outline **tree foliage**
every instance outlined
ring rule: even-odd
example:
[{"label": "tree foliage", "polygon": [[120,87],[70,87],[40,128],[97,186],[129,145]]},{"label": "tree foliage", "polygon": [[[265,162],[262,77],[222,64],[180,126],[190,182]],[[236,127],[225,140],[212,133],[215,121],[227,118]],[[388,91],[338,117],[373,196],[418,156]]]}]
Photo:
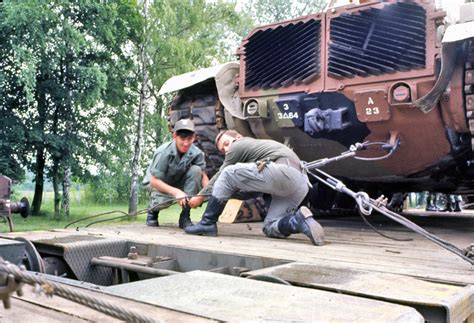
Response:
[{"label": "tree foliage", "polygon": [[[203,0],[184,0],[180,1],[168,0],[155,0],[150,8],[147,35],[147,49],[150,60],[149,71],[151,86],[150,92],[155,103],[152,109],[147,111],[145,119],[145,152],[149,158],[156,147],[169,137],[165,114],[166,102],[157,96],[158,91],[166,80],[172,76],[224,62],[229,59],[229,52],[237,47],[238,42],[228,42],[228,35],[239,33],[248,21],[242,18],[235,10],[235,2],[211,2]],[[143,169],[148,161],[146,157]]]},{"label": "tree foliage", "polygon": [[279,21],[290,19],[309,14],[315,13],[323,9],[328,1],[324,0],[296,0],[292,1],[280,0],[246,0],[242,7],[242,12],[250,16],[253,20],[255,24],[260,25],[267,24]]},{"label": "tree foliage", "polygon": [[[32,204],[35,211],[39,213],[44,180],[48,177],[53,183],[59,204],[61,185],[65,195],[71,179],[89,183],[104,194],[126,200],[130,187],[130,173],[138,114],[141,68],[146,65],[149,78],[145,122],[145,138],[143,150],[150,157],[155,147],[168,138],[165,102],[156,94],[164,81],[174,75],[219,63],[229,59],[229,53],[237,47],[239,38],[235,36],[249,27],[248,21],[237,13],[233,2],[197,0],[156,0],[151,2],[147,20],[142,16],[142,1],[127,0],[89,1],[74,2],[59,0],[46,1],[8,1],[0,5],[0,125],[0,173],[20,181],[27,169],[35,175],[35,197]],[[139,48],[146,50],[146,64],[139,64]],[[145,157],[141,162],[141,169],[145,168],[148,161]]]},{"label": "tree foliage", "polygon": [[0,50],[4,59],[4,69],[9,72],[3,79],[4,97],[17,97],[23,99],[15,104],[8,100],[2,100],[2,108],[18,118],[25,129],[24,147],[32,152],[32,158],[25,160],[24,164],[36,174],[36,187],[33,202],[34,211],[38,212],[41,204],[42,186],[45,170],[54,181],[66,168],[71,169],[75,176],[84,176],[86,165],[101,158],[99,131],[100,126],[97,122],[107,113],[106,109],[110,96],[109,91],[115,91],[114,100],[121,97],[117,92],[125,87],[107,82],[114,69],[124,65],[123,56],[120,52],[130,38],[126,28],[121,29],[126,24],[118,9],[124,6],[130,9],[128,2],[110,1],[107,5],[91,2],[70,3],[61,1],[45,2],[10,2],[3,5],[0,24],[1,32],[5,39]]}]

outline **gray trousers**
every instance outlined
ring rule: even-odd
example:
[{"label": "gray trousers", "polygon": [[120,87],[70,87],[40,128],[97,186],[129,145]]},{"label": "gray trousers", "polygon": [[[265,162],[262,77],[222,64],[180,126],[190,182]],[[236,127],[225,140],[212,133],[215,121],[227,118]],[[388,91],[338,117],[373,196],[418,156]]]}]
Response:
[{"label": "gray trousers", "polygon": [[[189,195],[194,195],[198,193],[202,188],[202,171],[200,167],[193,164],[188,170],[184,176],[178,181],[174,181],[169,179],[160,179],[172,186],[178,188],[182,190]],[[149,208],[162,203],[164,207],[169,206],[175,202],[174,197],[170,196],[158,191],[150,185],[147,185],[146,188],[150,195]]]},{"label": "gray trousers", "polygon": [[226,167],[221,173],[214,185],[212,195],[217,198],[223,200],[229,200],[237,190],[241,190],[245,192],[259,192],[270,194],[272,198],[267,215],[264,221],[263,231],[267,236],[281,238],[286,237],[278,231],[278,221],[282,218],[293,213],[306,196],[309,188],[307,175],[289,166],[280,164],[270,163],[259,173],[255,163],[237,163],[237,164]]}]

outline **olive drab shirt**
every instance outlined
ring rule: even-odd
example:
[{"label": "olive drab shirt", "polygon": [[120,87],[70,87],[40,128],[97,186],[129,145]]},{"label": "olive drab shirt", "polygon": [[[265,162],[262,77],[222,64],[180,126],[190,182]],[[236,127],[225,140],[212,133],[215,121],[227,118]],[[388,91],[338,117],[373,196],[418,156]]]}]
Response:
[{"label": "olive drab shirt", "polygon": [[168,184],[178,183],[183,178],[190,166],[194,165],[198,166],[204,171],[206,164],[203,152],[193,144],[185,154],[180,157],[176,147],[175,141],[171,141],[163,144],[156,150],[150,164],[147,169],[143,182],[145,186],[149,184],[152,175]]},{"label": "olive drab shirt", "polygon": [[285,157],[299,162],[300,160],[296,153],[288,147],[283,144],[273,140],[260,139],[256,139],[248,137],[243,137],[234,142],[225,156],[225,160],[219,170],[211,179],[207,186],[201,190],[200,194],[207,194],[211,193],[214,184],[221,172],[225,167],[239,163],[243,163],[256,162],[260,160],[268,159],[274,161],[280,158]]}]

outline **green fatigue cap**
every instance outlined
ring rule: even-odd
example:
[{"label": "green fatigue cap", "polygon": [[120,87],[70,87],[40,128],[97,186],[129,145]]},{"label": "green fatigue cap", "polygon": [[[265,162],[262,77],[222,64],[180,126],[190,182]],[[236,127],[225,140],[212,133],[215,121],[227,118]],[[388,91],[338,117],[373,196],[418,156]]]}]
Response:
[{"label": "green fatigue cap", "polygon": [[173,130],[175,132],[182,130],[186,130],[188,131],[195,132],[194,124],[192,120],[188,119],[181,119],[175,123]]}]

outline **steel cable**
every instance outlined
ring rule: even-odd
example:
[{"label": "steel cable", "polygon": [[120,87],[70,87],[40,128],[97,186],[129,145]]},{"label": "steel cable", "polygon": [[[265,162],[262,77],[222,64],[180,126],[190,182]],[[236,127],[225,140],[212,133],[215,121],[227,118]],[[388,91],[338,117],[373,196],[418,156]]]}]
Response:
[{"label": "steel cable", "polygon": [[[199,196],[210,196],[210,194],[205,194],[189,195],[185,197],[181,198],[175,198],[168,195],[159,194],[157,195],[163,196],[169,198],[163,202],[154,205],[150,208],[148,208],[137,211],[136,215],[147,213],[149,211],[158,211],[162,209],[166,208],[172,205],[181,199],[186,199],[190,197]],[[81,218],[71,222],[65,225],[64,229],[66,229],[73,224],[87,220],[105,215],[116,213],[122,213],[124,216],[119,216],[102,220],[95,221],[88,224],[84,227],[88,227],[94,224],[104,222],[110,221],[118,219],[130,217],[131,215],[125,212],[118,210],[113,211],[105,212]]]},{"label": "steel cable", "polygon": [[17,281],[30,284],[35,286],[46,293],[47,296],[56,295],[65,298],[121,320],[129,322],[158,322],[160,321],[145,315],[129,310],[126,308],[100,299],[72,289],[29,272],[21,269],[17,266],[0,259],[0,272],[4,272],[13,275]]},{"label": "steel cable", "polygon": [[400,142],[398,138],[394,145],[387,144],[386,142],[370,142],[368,141],[361,144],[360,144],[362,148],[357,150],[359,150],[364,149],[371,146],[382,146],[382,149],[384,149],[384,146],[389,147],[391,147],[390,148],[389,152],[384,155],[377,157],[364,157],[354,156],[354,160],[355,159],[363,161],[377,161],[389,158],[397,149]]},{"label": "steel cable", "polygon": [[[320,181],[333,189],[346,194],[350,196],[356,200],[357,204],[362,206],[361,214],[367,215],[366,205],[370,205],[370,207],[394,221],[419,234],[436,244],[460,257],[474,266],[474,260],[467,256],[464,251],[447,241],[438,237],[435,235],[430,233],[404,217],[388,209],[384,206],[379,206],[376,200],[369,198],[367,194],[363,192],[355,192],[346,187],[346,185],[341,181],[318,169],[313,170],[326,178],[322,178],[311,171],[307,172]],[[377,233],[381,233],[376,230]],[[358,198],[360,202],[357,201]]]},{"label": "steel cable", "polygon": [[[371,212],[367,214],[362,213],[360,208],[358,208],[359,212],[360,215],[364,222],[373,230],[380,235],[386,238],[397,241],[410,241],[413,239],[401,239],[389,236],[389,235],[383,233],[376,228],[367,220],[366,215],[370,215],[372,213]],[[319,181],[324,184],[335,190],[340,191],[342,190],[342,186],[336,187],[332,185],[324,179],[319,176],[318,176],[311,171],[307,171],[307,172]],[[354,192],[354,195],[348,194],[356,200],[356,203],[359,207],[359,205],[356,198],[356,194]],[[358,199],[363,199],[361,198],[365,195],[359,195]],[[361,200],[361,205],[363,205],[364,204]],[[365,203],[366,204],[370,202],[366,201]],[[367,197],[369,196],[366,193]],[[339,183],[343,183],[341,182],[339,181]]]}]

